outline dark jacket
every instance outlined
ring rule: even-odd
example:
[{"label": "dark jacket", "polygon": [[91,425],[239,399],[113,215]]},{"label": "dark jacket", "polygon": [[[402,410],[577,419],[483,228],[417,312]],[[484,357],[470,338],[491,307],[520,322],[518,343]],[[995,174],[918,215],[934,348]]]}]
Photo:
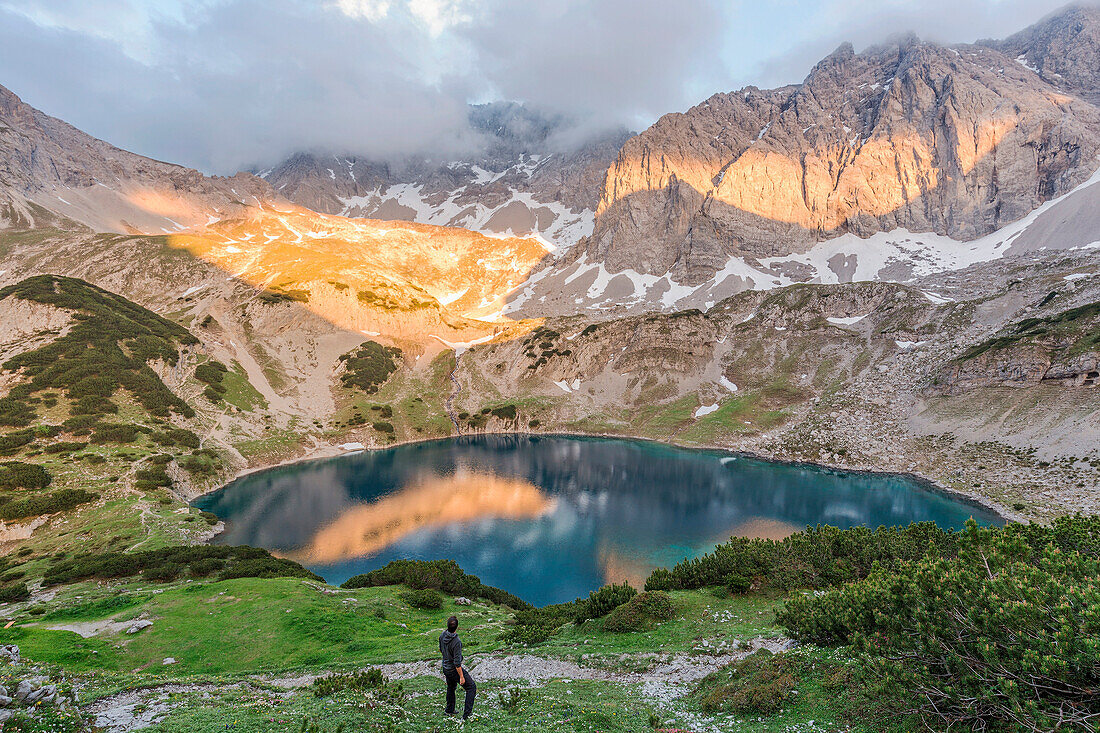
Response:
[{"label": "dark jacket", "polygon": [[461,666],[463,661],[462,650],[462,644],[458,635],[445,629],[439,638],[439,645],[442,656],[442,668],[446,671],[452,671]]}]

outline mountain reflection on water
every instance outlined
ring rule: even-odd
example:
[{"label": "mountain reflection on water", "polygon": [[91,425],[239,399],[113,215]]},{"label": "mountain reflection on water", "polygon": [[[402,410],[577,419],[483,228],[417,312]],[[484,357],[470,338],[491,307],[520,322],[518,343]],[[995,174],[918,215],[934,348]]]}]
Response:
[{"label": "mountain reflection on water", "polygon": [[774,463],[708,451],[687,450],[638,441],[550,436],[476,436],[414,444],[322,461],[306,462],[246,476],[195,503],[227,520],[227,529],[216,542],[260,546],[300,561],[335,584],[397,558],[452,559],[488,584],[504,588],[536,604],[568,601],[610,581],[642,582],[651,569],[708,552],[732,535],[779,539],[806,526],[821,523],[843,527],[893,525],[926,520],[957,529],[972,515],[981,523],[1000,522],[993,514],[931,490],[906,477],[845,472]]}]

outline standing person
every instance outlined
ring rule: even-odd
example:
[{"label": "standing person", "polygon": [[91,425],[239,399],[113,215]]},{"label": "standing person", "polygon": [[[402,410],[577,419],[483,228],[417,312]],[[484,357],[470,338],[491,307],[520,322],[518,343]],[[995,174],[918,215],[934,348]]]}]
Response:
[{"label": "standing person", "polygon": [[476,683],[463,668],[462,643],[457,633],[458,625],[458,618],[452,615],[447,621],[447,628],[439,638],[439,645],[442,656],[442,670],[447,683],[446,706],[445,711],[447,715],[454,715],[456,703],[456,686],[461,685],[465,692],[464,709],[462,717],[464,721],[471,715],[476,693]]}]

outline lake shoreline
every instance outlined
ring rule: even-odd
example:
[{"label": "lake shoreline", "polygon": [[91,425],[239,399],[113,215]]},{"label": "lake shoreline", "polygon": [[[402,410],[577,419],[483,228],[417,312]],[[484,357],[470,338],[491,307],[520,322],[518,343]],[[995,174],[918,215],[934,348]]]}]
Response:
[{"label": "lake shoreline", "polygon": [[507,431],[481,431],[476,433],[423,438],[397,440],[384,446],[365,446],[362,450],[342,450],[339,444],[327,444],[316,446],[304,455],[268,464],[248,467],[240,470],[224,483],[197,494],[187,502],[191,504],[200,498],[224,489],[239,479],[254,474],[309,462],[321,461],[350,456],[366,452],[376,452],[404,446],[470,437],[497,436],[582,438],[638,441],[689,451],[719,452],[730,456],[747,458],[775,464],[854,474],[904,478],[913,481],[925,489],[991,513],[1006,524],[1014,520],[1012,512],[984,496],[943,486],[931,477],[912,471],[886,471],[867,468],[779,458],[760,453],[714,445],[688,446],[645,436],[611,433],[590,433],[563,431],[533,432]]}]

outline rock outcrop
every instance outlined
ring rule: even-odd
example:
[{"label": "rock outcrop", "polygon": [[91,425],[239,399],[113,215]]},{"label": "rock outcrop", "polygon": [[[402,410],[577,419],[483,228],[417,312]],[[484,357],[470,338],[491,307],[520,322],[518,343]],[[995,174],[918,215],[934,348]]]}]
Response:
[{"label": "rock outcrop", "polygon": [[978,45],[947,48],[909,38],[858,54],[847,44],[816,65],[802,84],[773,90],[750,88],[714,96],[684,113],[669,114],[625,144],[607,174],[594,232],[583,249],[587,262],[603,262],[609,271],[633,270],[647,274],[671,273],[678,282],[694,285],[707,279],[734,255],[762,258],[803,251],[817,241],[847,233],[862,237],[899,228],[970,240],[1000,228],[1083,182],[1096,169],[1100,140],[1100,109],[1045,82],[1038,74],[995,49]]},{"label": "rock outcrop", "polygon": [[1071,309],[1030,318],[1011,324],[992,337],[973,346],[935,373],[928,388],[929,394],[958,394],[978,388],[996,386],[1033,387],[1043,382],[1058,384],[1068,387],[1097,387],[1100,382],[1100,303],[1092,302]]}]

